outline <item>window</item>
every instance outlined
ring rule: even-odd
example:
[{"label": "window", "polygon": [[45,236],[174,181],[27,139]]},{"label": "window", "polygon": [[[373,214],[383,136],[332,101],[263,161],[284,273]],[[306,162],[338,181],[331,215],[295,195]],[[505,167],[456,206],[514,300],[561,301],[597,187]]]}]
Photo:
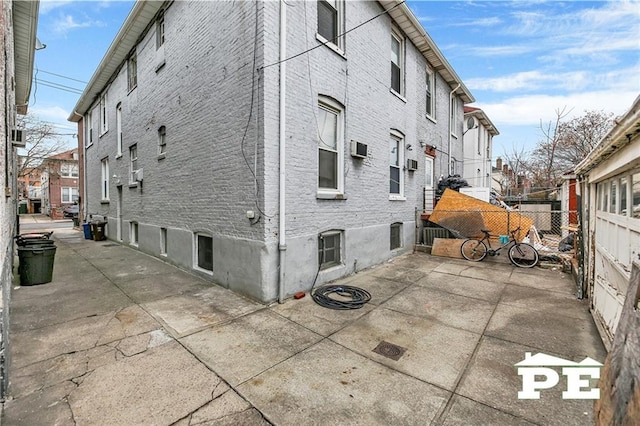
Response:
[{"label": "window", "polygon": [[160,228],[160,254],[166,256],[167,254],[167,229],[165,228]]},{"label": "window", "polygon": [[166,152],[166,128],[165,126],[161,126],[158,130],[158,154],[163,156]]},{"label": "window", "polygon": [[130,222],[130,244],[136,246],[137,246],[139,241],[138,236],[138,223],[136,222]]},{"label": "window", "polygon": [[615,180],[611,181],[609,185],[610,191],[609,203],[609,207],[608,211],[611,213],[616,213],[616,209],[617,189],[617,183]]},{"label": "window", "polygon": [[101,200],[109,200],[109,163],[108,158],[104,158],[101,162]]},{"label": "window", "polygon": [[130,176],[129,181],[130,183],[134,183],[136,182],[138,167],[138,162],[137,164],[138,159],[137,152],[137,145],[133,145],[129,148],[130,160]]},{"label": "window", "polygon": [[318,184],[319,192],[332,193],[334,194],[343,192],[343,130],[344,123],[342,106],[330,99],[324,98],[319,102],[318,127]]},{"label": "window", "polygon": [[628,207],[627,192],[628,188],[627,181],[627,177],[622,177],[620,180],[620,209],[619,213],[622,215],[627,216]]},{"label": "window", "polygon": [[321,269],[324,269],[341,264],[341,231],[329,231],[319,235],[318,248],[319,246],[319,264]]},{"label": "window", "polygon": [[61,190],[61,202],[64,203],[72,203],[77,202],[78,198],[78,188],[68,187],[62,187]]},{"label": "window", "polygon": [[399,94],[403,94],[403,71],[404,49],[404,45],[402,37],[393,31],[391,37],[391,89]]},{"label": "window", "polygon": [[100,101],[100,129],[102,135],[108,131],[107,106],[107,95],[106,93],[101,96]]},{"label": "window", "polygon": [[402,169],[404,158],[404,145],[402,137],[398,134],[392,134],[389,140],[390,168],[390,187],[389,191],[391,195],[403,197],[403,192],[404,174]]},{"label": "window", "polygon": [[209,271],[213,271],[213,241],[211,236],[200,234],[196,234],[195,243],[195,251],[196,263],[194,266],[198,269]]},{"label": "window", "polygon": [[434,162],[432,157],[426,156],[425,159],[425,187],[428,188],[433,188],[433,168]]},{"label": "window", "polygon": [[93,124],[92,120],[93,116],[91,111],[88,111],[86,117],[87,134],[86,137],[86,147],[88,147],[93,144]]},{"label": "window", "polygon": [[165,28],[164,11],[161,11],[156,20],[156,49],[160,48],[164,43],[165,41]]},{"label": "window", "polygon": [[451,99],[451,103],[450,107],[451,109],[450,113],[451,127],[451,134],[454,136],[458,135],[457,134],[458,118],[458,98],[456,97],[452,97]]},{"label": "window", "polygon": [[402,247],[402,223],[397,223],[391,224],[390,229],[390,250],[394,250]]},{"label": "window", "polygon": [[343,42],[344,37],[337,37],[343,32],[342,25],[342,11],[345,3],[341,0],[320,0],[317,2],[318,32],[319,39],[324,42],[330,42],[330,44],[340,49],[344,49]]},{"label": "window", "polygon": [[137,85],[137,54],[134,50],[129,58],[128,57],[127,64],[128,88],[129,91],[133,90]]},{"label": "window", "polygon": [[435,99],[435,77],[434,72],[427,68],[426,73],[426,112],[427,116],[435,119],[435,108],[436,104]]},{"label": "window", "polygon": [[80,176],[79,175],[78,170],[78,164],[76,163],[62,163],[61,166],[61,177],[71,177],[71,178]]},{"label": "window", "polygon": [[631,216],[635,218],[640,218],[640,173],[635,173],[632,177],[632,192],[631,190],[632,198],[632,205],[633,207]]},{"label": "window", "polygon": [[116,110],[116,117],[117,139],[117,157],[122,156],[123,151],[123,147],[122,124],[122,108],[121,103],[118,103]]}]

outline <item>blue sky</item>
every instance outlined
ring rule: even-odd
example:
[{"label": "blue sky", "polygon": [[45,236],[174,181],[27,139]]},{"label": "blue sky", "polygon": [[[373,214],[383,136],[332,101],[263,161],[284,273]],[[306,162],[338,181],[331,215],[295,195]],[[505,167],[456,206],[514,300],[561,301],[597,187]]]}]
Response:
[{"label": "blue sky", "polygon": [[[556,110],[566,108],[575,116],[582,115],[585,110],[601,110],[619,115],[626,112],[640,92],[640,1],[564,1],[522,0],[514,1],[484,0],[480,1],[407,1],[410,7],[476,99],[474,106],[484,109],[501,134],[494,139],[494,158],[515,148],[529,150],[541,139],[540,124],[554,119]],[[88,82],[132,6],[132,1],[41,1],[37,36],[48,47],[36,52],[36,84],[32,90],[30,109],[42,119],[56,124],[61,133],[75,133],[75,127],[66,120],[85,85],[79,81]],[[52,85],[76,89],[75,93],[50,87]],[[65,136],[72,147],[77,142],[69,136]]]}]

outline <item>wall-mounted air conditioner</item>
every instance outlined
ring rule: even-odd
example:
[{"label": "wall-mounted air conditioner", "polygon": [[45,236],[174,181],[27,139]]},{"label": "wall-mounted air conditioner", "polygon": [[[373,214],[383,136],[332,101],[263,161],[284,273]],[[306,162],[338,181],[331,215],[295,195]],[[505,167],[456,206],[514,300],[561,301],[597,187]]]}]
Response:
[{"label": "wall-mounted air conditioner", "polygon": [[26,135],[24,130],[18,129],[12,129],[11,133],[12,141],[12,145],[15,147],[22,147],[22,148],[26,147]]},{"label": "wall-mounted air conditioner", "polygon": [[407,170],[412,171],[414,171],[418,169],[418,161],[413,159],[408,159],[407,162]]},{"label": "wall-mounted air conditioner", "polygon": [[136,178],[135,180],[139,182],[143,181],[143,169],[141,168],[136,171]]},{"label": "wall-mounted air conditioner", "polygon": [[366,158],[367,156],[367,145],[363,143],[351,140],[351,156],[357,158]]}]

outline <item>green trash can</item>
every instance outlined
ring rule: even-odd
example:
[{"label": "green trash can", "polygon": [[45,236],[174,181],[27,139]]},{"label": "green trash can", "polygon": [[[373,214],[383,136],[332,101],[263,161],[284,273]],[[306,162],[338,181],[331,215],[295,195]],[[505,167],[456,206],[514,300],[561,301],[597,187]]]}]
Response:
[{"label": "green trash can", "polygon": [[19,265],[18,270],[20,278],[20,285],[25,286],[43,284],[51,282],[52,278],[56,247],[51,245],[44,246],[34,246],[18,247]]}]

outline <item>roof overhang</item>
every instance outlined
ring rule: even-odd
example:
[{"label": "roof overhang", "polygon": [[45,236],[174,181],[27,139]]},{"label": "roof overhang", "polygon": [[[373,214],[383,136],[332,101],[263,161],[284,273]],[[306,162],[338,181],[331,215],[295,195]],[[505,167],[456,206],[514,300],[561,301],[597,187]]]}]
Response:
[{"label": "roof overhang", "polygon": [[33,1],[13,1],[12,6],[14,35],[15,93],[15,98],[17,113],[22,114],[26,114],[32,85],[32,81],[36,40],[39,4],[39,0]]},{"label": "roof overhang", "polygon": [[635,100],[631,108],[621,117],[615,120],[616,124],[600,142],[596,146],[584,160],[579,163],[575,169],[576,175],[582,175],[586,174],[597,166],[605,161],[632,141],[640,136],[640,95]]},{"label": "roof overhang", "polygon": [[133,7],[84,90],[68,119],[73,122],[78,122],[104,90],[111,82],[115,73],[126,59],[158,12],[166,2],[163,1],[136,1]]},{"label": "roof overhang", "polygon": [[484,111],[478,108],[474,108],[466,111],[467,107],[465,107],[464,117],[475,117],[492,136],[499,135],[499,131],[491,121]]},{"label": "roof overhang", "polygon": [[379,0],[379,2],[386,10],[393,8],[388,14],[422,54],[428,62],[445,80],[452,89],[460,85],[457,91],[465,104],[476,102],[475,99],[469,90],[464,84],[447,60],[413,13],[409,8],[406,3],[400,0]]}]

